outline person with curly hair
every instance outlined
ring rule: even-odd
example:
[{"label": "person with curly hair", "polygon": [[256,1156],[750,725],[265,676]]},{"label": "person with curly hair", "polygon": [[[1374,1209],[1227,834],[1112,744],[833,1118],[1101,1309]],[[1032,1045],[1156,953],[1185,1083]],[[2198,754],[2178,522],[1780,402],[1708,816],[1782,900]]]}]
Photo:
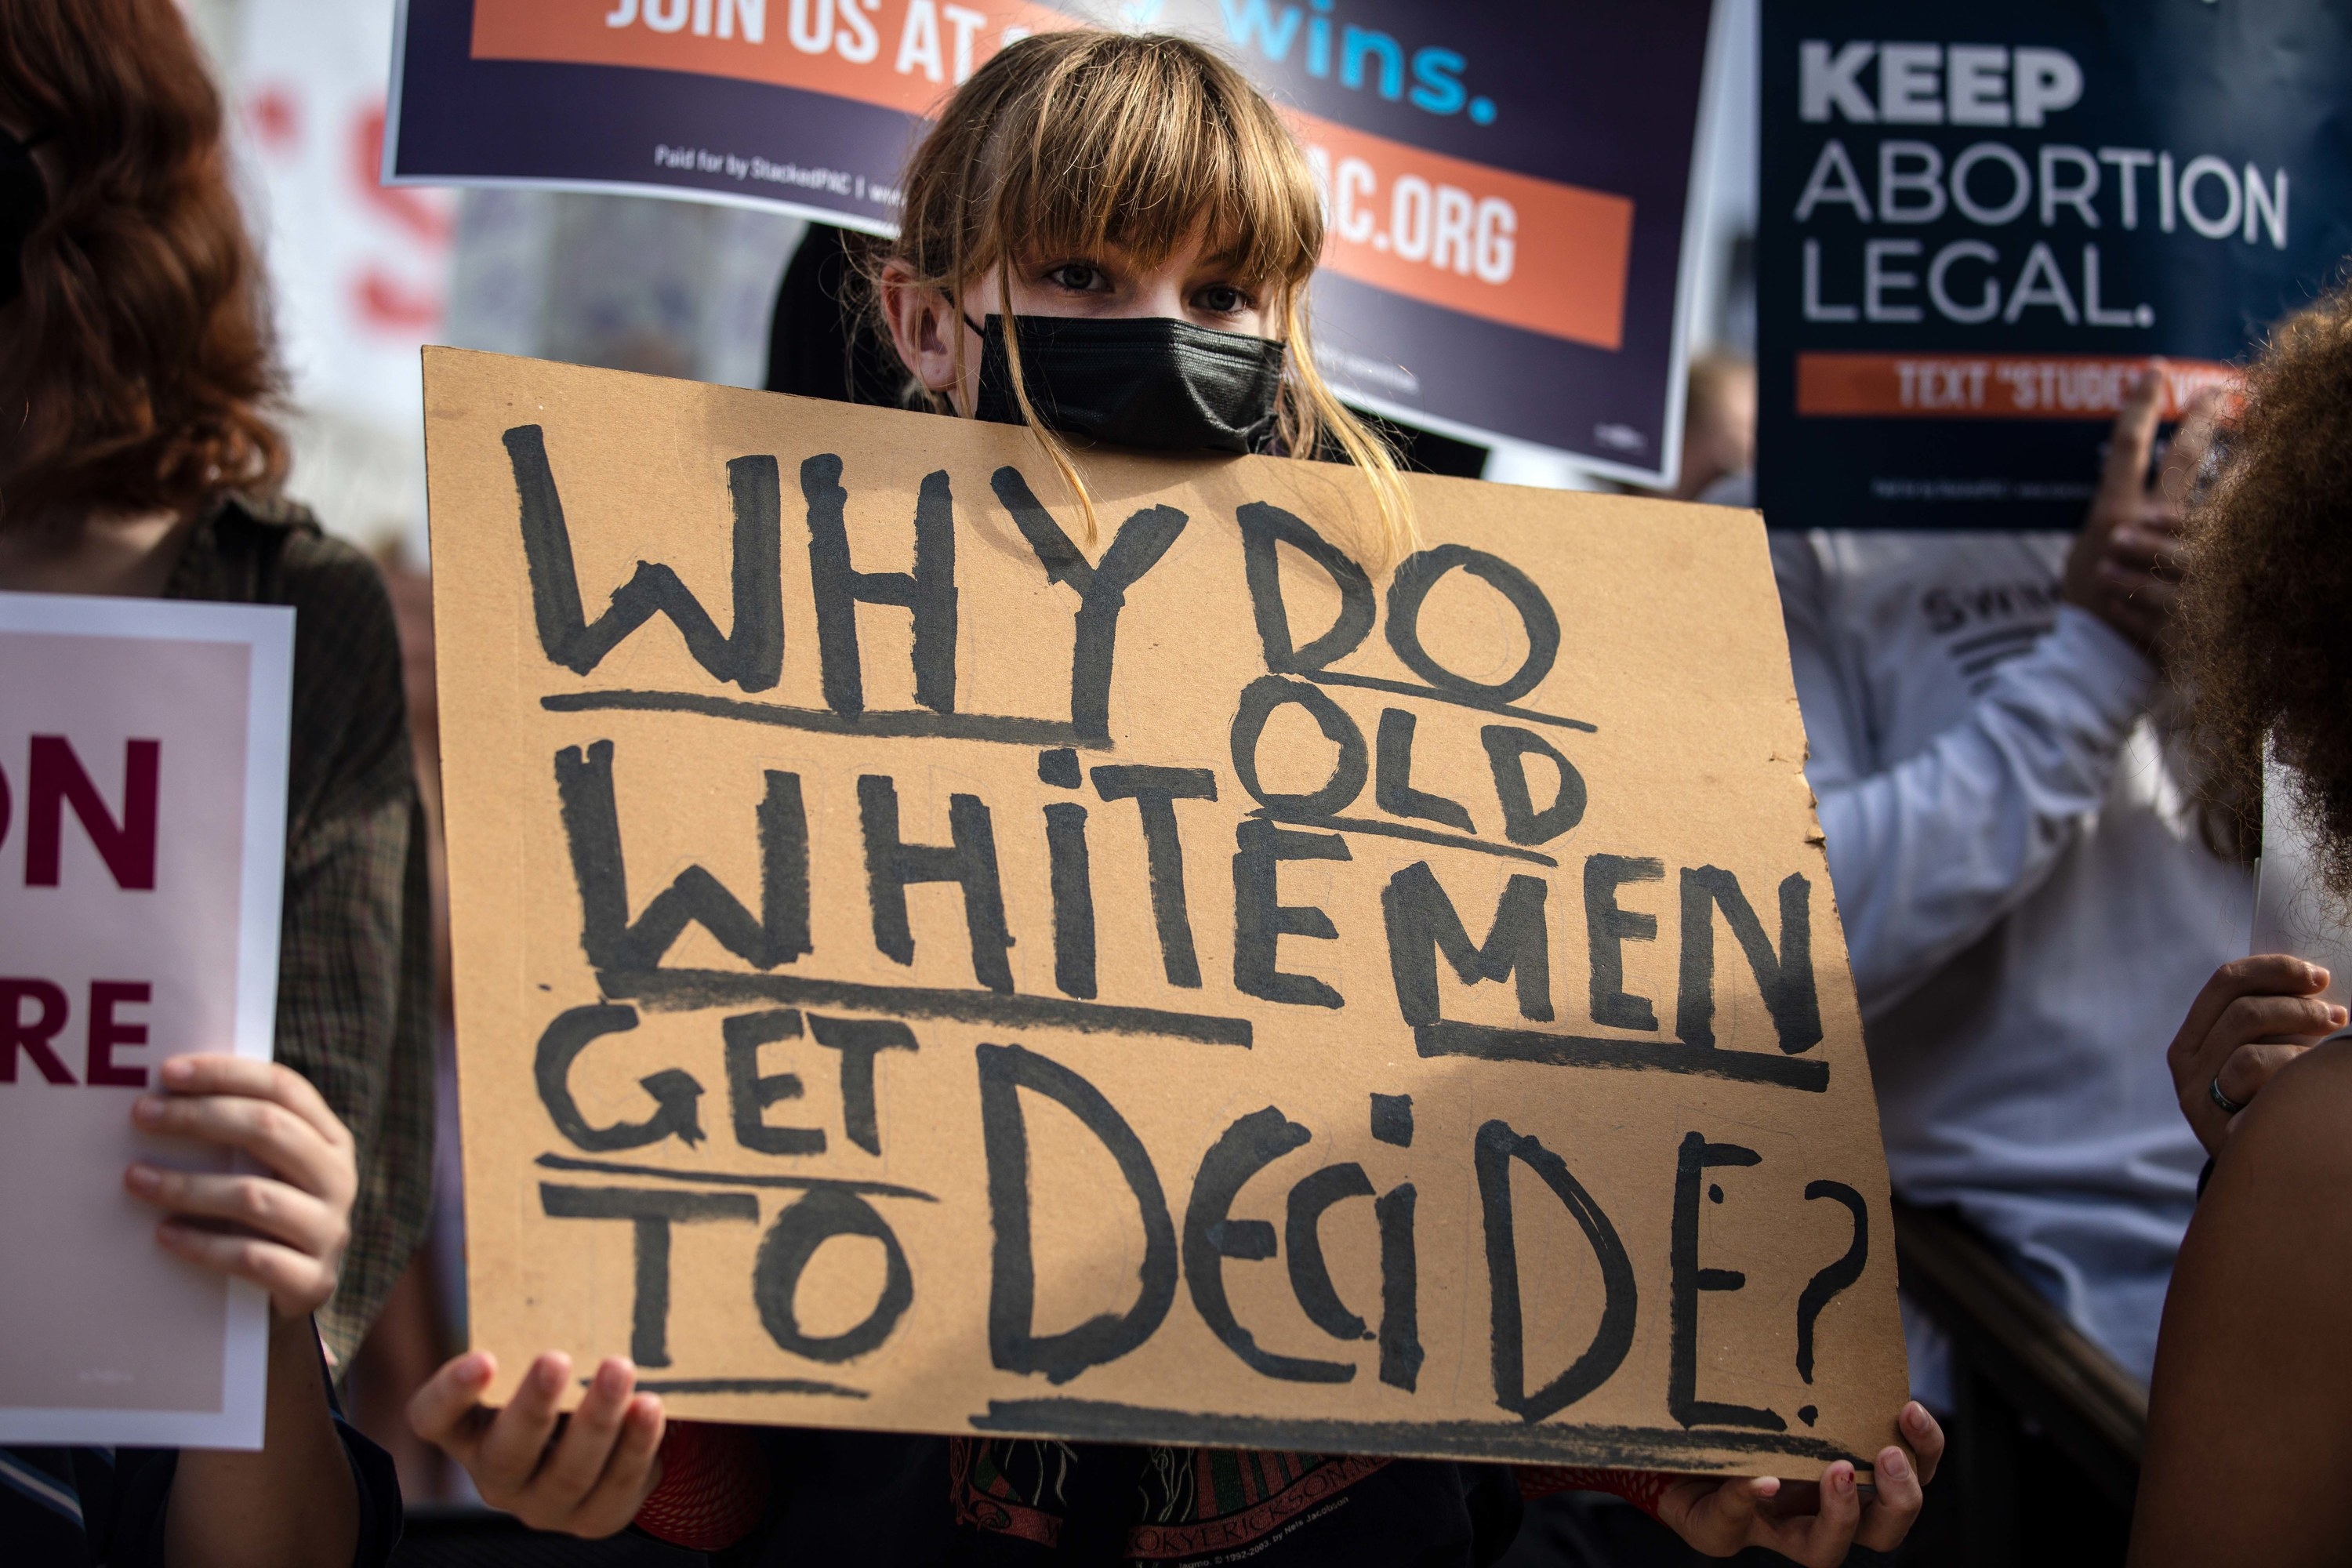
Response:
[{"label": "person with curly hair", "polygon": [[327,1356],[348,1359],[421,1236],[429,1197],[432,976],[423,841],[391,605],[374,565],[278,495],[287,456],[269,416],[279,389],[260,271],[230,184],[220,100],[174,0],[0,0],[0,590],[291,605],[296,620],[275,1063],[194,1055],[171,1061],[125,1110],[135,1126],[242,1149],[252,1163],[232,1175],[192,1175],[136,1163],[123,1173],[128,1196],[158,1211],[157,1244],[177,1258],[258,1284],[271,1299],[265,1447],[254,1452],[36,1447],[0,1449],[0,1557],[28,1563],[323,1565],[383,1562],[399,1535],[399,1493],[385,1455],[334,1416]]},{"label": "person with curly hair", "polygon": [[[2346,1010],[2324,1000],[2329,973],[2293,954],[2261,954],[2221,965],[2189,1010],[2168,1054],[2179,1107],[2213,1160],[2164,1309],[2130,1561],[2142,1568],[2228,1561],[2276,1565],[2338,1563],[2352,1554],[2352,1359],[2344,1352],[2344,1303],[2352,1281],[2352,1039],[2314,1044],[2347,1024]],[[2307,830],[2322,883],[2352,906],[2352,289],[2343,289],[2281,325],[2250,374],[2224,469],[2192,522],[2199,568],[2183,598],[2181,656],[2196,732],[2210,754],[2214,797],[2251,836],[2264,744],[2290,770],[2294,823],[2268,826]]]}]

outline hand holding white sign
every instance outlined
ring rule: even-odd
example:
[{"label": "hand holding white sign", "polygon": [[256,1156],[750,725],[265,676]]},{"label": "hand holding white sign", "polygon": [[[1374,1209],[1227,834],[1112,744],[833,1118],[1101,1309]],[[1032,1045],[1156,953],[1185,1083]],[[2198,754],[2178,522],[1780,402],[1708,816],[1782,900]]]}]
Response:
[{"label": "hand holding white sign", "polygon": [[126,1168],[124,1184],[132,1195],[166,1212],[155,1234],[164,1249],[205,1269],[263,1288],[270,1297],[268,1445],[257,1452],[192,1449],[181,1455],[168,1518],[174,1561],[206,1560],[205,1543],[236,1542],[242,1561],[328,1561],[349,1556],[357,1533],[358,1500],[345,1450],[331,1427],[312,1314],[331,1295],[348,1234],[357,1176],[352,1136],[310,1082],[282,1064],[225,1055],[192,1055],[168,1060],[156,1071],[164,1093],[142,1096],[133,1105],[132,1121],[142,1132],[197,1142],[245,1153],[268,1173],[187,1172],[141,1161]]},{"label": "hand holding white sign", "polygon": [[167,1212],[156,1237],[165,1249],[215,1272],[251,1281],[268,1290],[278,1319],[305,1319],[331,1295],[350,1229],[350,1214],[357,1185],[353,1139],[313,1086],[283,1064],[205,1054],[173,1058],[158,1070],[165,1094],[143,1096],[132,1105],[132,1121],[144,1132],[194,1140],[245,1152],[272,1173],[204,1173],[136,1162],[124,1173],[131,1194]]}]

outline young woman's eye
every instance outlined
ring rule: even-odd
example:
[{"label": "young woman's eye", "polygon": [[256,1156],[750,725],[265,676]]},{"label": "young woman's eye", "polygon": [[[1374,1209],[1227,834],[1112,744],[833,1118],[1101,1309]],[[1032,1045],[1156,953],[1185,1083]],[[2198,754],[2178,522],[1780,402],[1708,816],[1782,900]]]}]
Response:
[{"label": "young woman's eye", "polygon": [[1045,274],[1046,280],[1058,287],[1075,292],[1090,292],[1101,289],[1107,281],[1100,268],[1089,263],[1071,262],[1052,268]]},{"label": "young woman's eye", "polygon": [[1196,295],[1196,303],[1199,308],[1214,314],[1226,315],[1238,314],[1251,308],[1253,301],[1245,292],[1234,285],[1219,284],[1206,287]]}]

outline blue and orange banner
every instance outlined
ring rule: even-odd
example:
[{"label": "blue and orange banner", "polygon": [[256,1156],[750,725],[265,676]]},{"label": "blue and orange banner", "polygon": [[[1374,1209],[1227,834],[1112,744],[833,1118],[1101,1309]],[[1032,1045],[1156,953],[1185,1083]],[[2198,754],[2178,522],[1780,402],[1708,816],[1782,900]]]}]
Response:
[{"label": "blue and orange banner", "polygon": [[2324,6],[2265,0],[2221,8],[2204,0],[1933,0],[1893,12],[1871,0],[1766,0],[1762,15],[1759,499],[1774,527],[2074,530],[2101,467],[2107,424],[2144,370],[2162,375],[2165,420],[2177,419],[2200,386],[2227,385],[2273,323],[2338,279],[2352,242],[2352,124],[2340,110],[2352,73],[2352,38]]},{"label": "blue and orange banner", "polygon": [[1672,0],[1678,16],[1635,26],[1599,16],[1436,17],[1401,0],[1364,0],[1339,11],[1328,0],[1131,0],[1101,16],[1019,0],[411,0],[404,11],[395,134],[386,170],[393,181],[576,185],[771,205],[879,233],[896,226],[899,172],[929,114],[994,51],[1027,34],[1099,22],[1196,35],[1244,65],[1284,109],[1308,153],[1327,199],[1328,243],[1315,305],[1325,368],[1353,400],[1430,428],[1553,447],[1635,478],[1667,473],[1676,456],[1684,232],[1709,0]]}]

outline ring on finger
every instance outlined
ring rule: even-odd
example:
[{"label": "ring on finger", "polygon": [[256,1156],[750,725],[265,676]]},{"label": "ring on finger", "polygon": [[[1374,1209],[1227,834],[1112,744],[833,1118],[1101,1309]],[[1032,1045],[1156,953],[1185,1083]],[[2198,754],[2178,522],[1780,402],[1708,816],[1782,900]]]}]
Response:
[{"label": "ring on finger", "polygon": [[2245,1103],[2231,1099],[2221,1087],[2218,1071],[2209,1085],[2209,1098],[2226,1116],[2233,1117],[2246,1109]]}]

